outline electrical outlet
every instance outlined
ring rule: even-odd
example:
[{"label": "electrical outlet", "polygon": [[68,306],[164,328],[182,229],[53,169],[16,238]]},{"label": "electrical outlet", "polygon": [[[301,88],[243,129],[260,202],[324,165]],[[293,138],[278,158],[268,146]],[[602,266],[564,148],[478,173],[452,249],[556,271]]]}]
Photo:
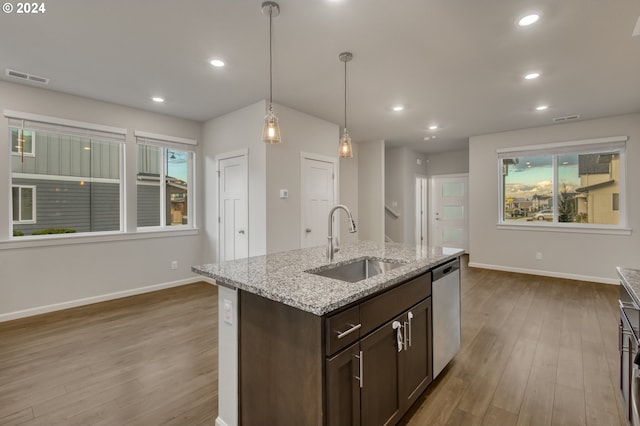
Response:
[{"label": "electrical outlet", "polygon": [[178,268],[178,262],[177,260],[173,260],[171,263],[171,269],[173,270],[177,270]]},{"label": "electrical outlet", "polygon": [[228,323],[228,324],[232,325],[233,319],[233,314],[232,301],[228,299],[224,299],[223,303],[224,307],[223,311],[224,313],[224,322]]},{"label": "electrical outlet", "polygon": [[542,252],[536,252],[536,260],[542,260]]}]

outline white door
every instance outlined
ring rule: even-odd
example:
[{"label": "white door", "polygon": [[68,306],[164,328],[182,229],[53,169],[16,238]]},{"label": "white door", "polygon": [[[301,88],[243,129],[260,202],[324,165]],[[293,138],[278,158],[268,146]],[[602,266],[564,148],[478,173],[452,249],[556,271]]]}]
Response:
[{"label": "white door", "polygon": [[248,257],[248,188],[247,155],[241,155],[233,157],[218,159],[219,189],[218,193],[219,223],[219,261],[233,260]]},{"label": "white door", "polygon": [[421,177],[417,176],[415,182],[415,244],[421,246],[428,246],[428,234],[427,230],[428,228],[427,205],[428,183],[428,179],[425,177]]},{"label": "white door", "polygon": [[[335,159],[322,160],[317,158],[311,158],[303,156],[301,167],[302,214],[301,225],[301,247],[305,248],[327,244],[328,228],[328,212],[335,203],[335,170],[336,164]],[[334,230],[334,235],[338,235],[336,226]]]},{"label": "white door", "polygon": [[430,214],[429,225],[429,245],[460,248],[468,252],[468,175],[453,175],[431,176],[431,181],[429,210]]}]

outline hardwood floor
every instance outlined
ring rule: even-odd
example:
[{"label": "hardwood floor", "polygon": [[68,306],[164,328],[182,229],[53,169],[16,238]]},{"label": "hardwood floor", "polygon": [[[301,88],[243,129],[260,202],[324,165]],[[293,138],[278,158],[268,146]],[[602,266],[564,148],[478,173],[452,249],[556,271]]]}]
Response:
[{"label": "hardwood floor", "polygon": [[592,425],[613,426],[625,424],[618,385],[618,286],[476,269],[466,267],[468,260],[463,257],[462,280],[462,347],[457,356],[431,385],[400,424],[407,425],[491,425],[499,426]]},{"label": "hardwood floor", "polygon": [[[0,324],[0,425],[214,425],[217,411],[217,288],[200,283],[177,288]],[[462,348],[458,355],[440,375],[400,423],[404,425],[607,425],[625,425],[618,388],[617,311],[618,287],[613,286],[468,268],[464,258],[462,272]]]},{"label": "hardwood floor", "polygon": [[200,283],[0,324],[0,425],[214,425],[217,409],[217,287]]}]

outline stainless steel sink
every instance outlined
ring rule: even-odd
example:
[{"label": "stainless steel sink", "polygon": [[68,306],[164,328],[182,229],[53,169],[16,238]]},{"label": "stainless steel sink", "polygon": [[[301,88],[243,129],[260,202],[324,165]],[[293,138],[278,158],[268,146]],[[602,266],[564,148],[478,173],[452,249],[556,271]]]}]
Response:
[{"label": "stainless steel sink", "polygon": [[404,265],[403,263],[392,262],[368,258],[364,258],[346,264],[317,271],[306,271],[313,274],[348,282],[356,282],[387,272]]}]

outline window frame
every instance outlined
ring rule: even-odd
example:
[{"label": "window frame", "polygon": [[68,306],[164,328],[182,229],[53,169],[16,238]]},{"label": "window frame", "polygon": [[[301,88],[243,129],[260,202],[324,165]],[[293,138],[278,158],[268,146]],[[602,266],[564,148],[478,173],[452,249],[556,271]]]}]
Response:
[{"label": "window frame", "polygon": [[[17,146],[14,145],[12,132],[10,131],[10,135],[11,153],[14,156],[35,157],[36,153],[36,135],[34,131],[29,129],[19,129],[17,130],[29,131],[31,134],[31,150],[28,152],[26,151],[23,153],[19,151],[12,150]],[[13,127],[9,126],[9,129],[11,130]]]},{"label": "window frame", "polygon": [[[37,211],[36,206],[36,193],[37,189],[36,185],[30,185],[12,184],[11,187],[12,188],[11,195],[12,199],[11,202],[13,206],[13,189],[17,187],[19,192],[18,197],[19,202],[18,211],[19,220],[13,220],[13,211],[12,214],[12,225],[19,224],[17,225],[28,224],[37,224],[37,219],[36,215]],[[28,188],[32,190],[32,193],[31,197],[32,201],[31,205],[32,215],[32,220],[22,220],[22,191],[24,188]]]},{"label": "window frame", "polygon": [[[138,146],[142,145],[155,147],[161,149],[161,157],[159,166],[160,216],[160,225],[156,226],[139,226],[136,219],[136,232],[174,232],[178,230],[183,230],[196,229],[197,225],[196,214],[196,208],[197,204],[196,195],[196,175],[197,153],[197,140],[157,134],[137,130],[133,132],[136,139],[136,165],[138,162]],[[187,153],[187,224],[167,224],[166,215],[166,188],[167,166],[168,154],[170,150],[178,151]],[[137,191],[138,187],[137,176],[139,171],[136,169],[136,204],[138,199]]]},{"label": "window frame", "polygon": [[[126,217],[125,212],[125,192],[126,180],[125,155],[126,129],[54,117],[9,110],[4,110],[4,116],[8,119],[7,128],[10,140],[12,137],[12,128],[32,131],[32,146],[35,153],[36,132],[42,132],[74,137],[80,137],[99,142],[108,142],[118,145],[118,167],[119,225],[117,230],[79,232],[71,234],[54,234],[14,236],[14,225],[22,225],[33,224],[38,222],[14,222],[12,213],[9,222],[9,241],[41,240],[56,239],[102,235],[122,234],[125,230]],[[54,176],[63,181],[81,181],[99,183],[110,179],[98,178],[91,176],[87,178],[63,175],[36,175],[14,171],[12,162],[9,168],[11,186],[33,186],[28,184],[13,184],[14,178],[31,178],[46,179],[50,176]],[[34,218],[37,214],[37,208],[34,200]],[[13,155],[14,153],[10,146]]]},{"label": "window frame", "polygon": [[[498,187],[497,229],[567,232],[598,233],[606,233],[630,235],[631,230],[628,226],[627,201],[626,144],[628,140],[627,136],[610,137],[580,140],[506,148],[500,148],[496,150]],[[586,153],[598,151],[618,152],[619,156],[619,183],[618,224],[600,224],[569,222],[558,222],[558,201],[559,193],[558,170],[558,156],[565,153]],[[503,182],[504,165],[503,159],[511,157],[533,156],[535,155],[548,155],[552,156],[553,221],[549,222],[545,221],[517,222],[505,220],[505,196]]]}]

